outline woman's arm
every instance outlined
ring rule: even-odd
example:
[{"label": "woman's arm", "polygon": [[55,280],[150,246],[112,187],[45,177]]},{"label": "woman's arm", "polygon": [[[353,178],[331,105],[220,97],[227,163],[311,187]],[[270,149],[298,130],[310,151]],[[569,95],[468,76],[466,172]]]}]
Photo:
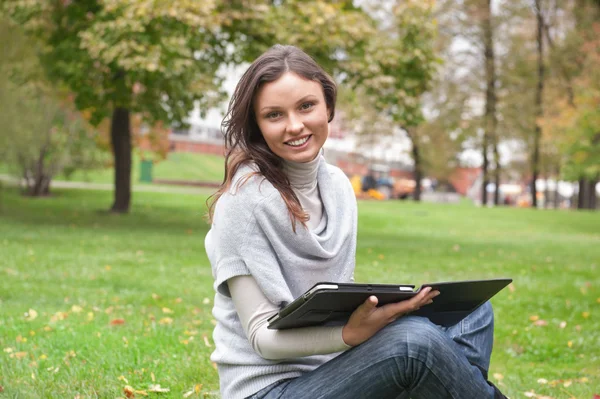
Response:
[{"label": "woman's arm", "polygon": [[267,319],[281,310],[266,298],[254,278],[248,275],[234,277],[228,280],[228,287],[239,317],[247,337],[255,351],[265,359],[277,360],[321,354],[335,353],[349,349],[342,338],[342,327],[311,327],[283,330],[272,330],[267,328]]}]

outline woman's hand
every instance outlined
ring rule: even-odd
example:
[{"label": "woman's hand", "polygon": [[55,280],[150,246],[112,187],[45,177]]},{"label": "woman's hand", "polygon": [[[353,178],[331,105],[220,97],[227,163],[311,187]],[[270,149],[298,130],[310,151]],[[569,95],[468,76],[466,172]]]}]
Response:
[{"label": "woman's hand", "polygon": [[354,346],[363,343],[388,324],[394,321],[405,314],[418,310],[422,306],[432,303],[435,296],[439,295],[439,290],[432,291],[430,287],[426,287],[411,299],[395,303],[386,304],[378,308],[377,306],[378,300],[376,296],[371,296],[353,312],[349,320],[342,330],[342,338],[347,345]]}]

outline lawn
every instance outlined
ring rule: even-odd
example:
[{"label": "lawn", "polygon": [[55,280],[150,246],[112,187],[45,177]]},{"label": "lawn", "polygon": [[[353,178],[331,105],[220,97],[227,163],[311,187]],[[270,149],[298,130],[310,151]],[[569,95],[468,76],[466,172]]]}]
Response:
[{"label": "lawn", "polygon": [[[217,155],[177,152],[173,152],[168,154],[166,159],[159,162],[154,163],[152,169],[152,177],[156,179],[185,180],[211,182],[222,182],[224,173],[224,158]],[[114,180],[114,168],[107,168],[98,170],[84,171],[77,171],[68,177],[61,175],[56,176],[54,180],[63,180],[78,181],[96,183],[112,183]],[[132,163],[132,182],[137,184],[140,180],[140,172],[141,166],[139,155],[134,152]],[[8,174],[10,171],[7,165],[0,163],[0,174]]]},{"label": "lawn", "polygon": [[[146,393],[153,398],[212,397],[218,388],[217,374],[209,359],[212,349],[212,276],[202,243],[208,227],[203,218],[205,197],[195,194],[135,193],[131,215],[119,216],[103,213],[110,206],[111,191],[58,190],[52,199],[28,199],[19,197],[14,190],[5,188],[0,195],[0,398],[125,398],[124,386],[147,391],[152,383],[171,390],[167,393]],[[496,335],[491,376],[511,398],[538,397],[591,399],[600,388],[600,213],[514,209],[481,209],[466,204],[454,205],[415,204],[408,202],[360,202],[359,207],[359,230],[356,281],[416,283],[458,279],[512,277],[515,282],[493,299],[496,317]]]}]

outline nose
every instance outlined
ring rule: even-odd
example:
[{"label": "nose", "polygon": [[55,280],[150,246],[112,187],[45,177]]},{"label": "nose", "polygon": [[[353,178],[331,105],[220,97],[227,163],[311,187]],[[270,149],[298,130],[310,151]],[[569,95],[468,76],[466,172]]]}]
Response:
[{"label": "nose", "polygon": [[286,126],[286,132],[292,134],[297,134],[301,133],[304,127],[304,126],[299,116],[292,114],[289,117],[288,122]]}]

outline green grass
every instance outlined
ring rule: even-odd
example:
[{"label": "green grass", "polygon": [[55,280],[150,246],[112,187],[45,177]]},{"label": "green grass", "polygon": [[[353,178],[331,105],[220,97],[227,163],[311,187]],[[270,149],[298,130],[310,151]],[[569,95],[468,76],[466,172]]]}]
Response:
[{"label": "green grass", "polygon": [[[166,160],[158,162],[153,165],[152,173],[153,179],[185,180],[215,182],[221,182],[223,179],[224,171],[223,166],[224,158],[216,155],[176,152],[178,153],[169,153]],[[96,183],[113,183],[114,179],[114,172],[113,168],[108,168],[99,170],[85,171],[77,171],[67,178],[65,175],[57,175],[54,180],[63,180],[78,181]],[[138,155],[134,154],[132,162],[132,182],[137,183],[140,179],[140,159]],[[0,163],[0,174],[8,174],[11,170],[4,164]]]},{"label": "green grass", "polygon": [[[218,389],[218,376],[209,359],[212,349],[212,275],[202,242],[209,226],[203,221],[205,196],[167,193],[135,193],[131,215],[119,216],[102,213],[111,203],[110,191],[63,190],[46,199],[21,198],[10,188],[0,193],[0,374],[1,398],[122,398],[125,384],[141,390],[154,382],[170,389],[170,393],[148,395],[159,398],[179,398],[197,384],[203,384],[200,396]],[[420,283],[430,281],[508,276],[515,279],[512,289],[503,290],[493,301],[496,317],[496,335],[491,374],[504,376],[495,380],[511,398],[522,398],[528,390],[555,398],[591,399],[600,389],[600,213],[509,209],[482,209],[465,205],[414,204],[409,202],[360,202],[359,207],[359,230],[356,281]],[[546,326],[534,326],[531,316],[547,321]],[[35,320],[25,315],[31,308],[37,312]],[[120,318],[125,324],[110,325]],[[548,384],[537,383],[542,377]]]}]

